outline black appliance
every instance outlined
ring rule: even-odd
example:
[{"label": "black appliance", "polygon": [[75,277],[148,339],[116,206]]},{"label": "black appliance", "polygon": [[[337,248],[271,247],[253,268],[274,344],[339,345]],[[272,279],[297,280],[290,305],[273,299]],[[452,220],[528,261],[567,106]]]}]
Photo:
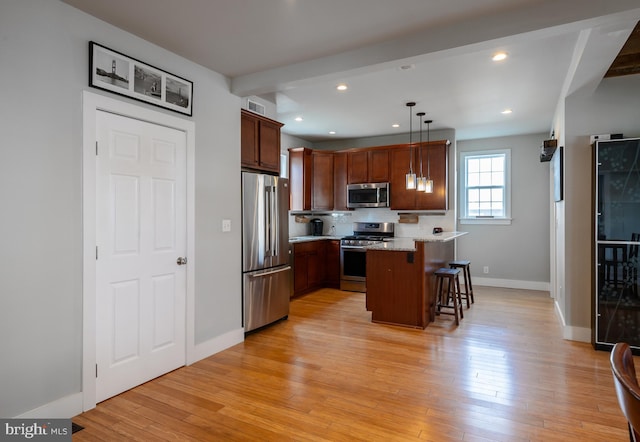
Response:
[{"label": "black appliance", "polygon": [[594,319],[593,344],[596,349],[610,350],[616,342],[624,341],[628,343],[636,354],[640,353],[640,288],[638,279],[640,235],[640,138],[596,141],[595,145],[594,214],[594,289]]},{"label": "black appliance", "polygon": [[394,236],[394,224],[385,222],[357,222],[353,224],[353,235],[345,237],[341,240],[340,253],[340,289],[345,291],[366,292],[366,247],[383,241],[392,239]]},{"label": "black appliance", "polygon": [[311,227],[311,234],[314,236],[322,236],[323,232],[323,224],[324,224],[322,220],[315,218],[317,219],[313,219],[310,221]]}]

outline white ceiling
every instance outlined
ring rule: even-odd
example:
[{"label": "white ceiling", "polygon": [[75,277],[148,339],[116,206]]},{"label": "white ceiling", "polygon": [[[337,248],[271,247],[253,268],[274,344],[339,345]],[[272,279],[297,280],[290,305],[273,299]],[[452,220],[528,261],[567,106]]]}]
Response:
[{"label": "white ceiling", "polygon": [[[383,135],[408,132],[409,120],[407,101],[418,102],[413,112],[424,111],[433,120],[432,129],[453,128],[458,139],[478,138],[550,131],[559,97],[583,88],[595,88],[640,18],[639,0],[187,0],[62,0],[71,5],[230,78],[232,92],[242,97],[256,95],[276,103],[276,119],[286,124],[282,131],[313,142],[317,141]],[[490,60],[497,50],[505,50],[510,57],[499,64]],[[349,84],[346,93],[334,89],[339,82]],[[500,112],[507,108],[514,110],[509,116]],[[293,120],[298,116],[305,118],[301,123]],[[392,123],[402,124],[398,129],[391,128]]]}]

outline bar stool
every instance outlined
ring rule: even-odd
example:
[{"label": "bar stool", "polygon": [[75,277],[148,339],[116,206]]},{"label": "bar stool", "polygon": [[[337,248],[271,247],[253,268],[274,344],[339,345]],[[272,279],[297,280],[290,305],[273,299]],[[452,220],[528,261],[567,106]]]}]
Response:
[{"label": "bar stool", "polygon": [[474,304],[474,297],[471,279],[470,268],[470,260],[455,260],[449,262],[450,268],[455,268],[462,269],[465,286],[465,292],[461,293],[461,297],[464,297],[466,300],[467,308],[471,307],[470,306],[469,300]]},{"label": "bar stool", "polygon": [[[459,277],[460,269],[445,268],[441,268],[433,273],[436,277],[436,304],[437,314],[446,314],[454,316],[456,325],[459,325],[459,320],[464,318],[460,290]],[[441,310],[445,308],[453,309],[453,312],[445,312]],[[445,288],[444,284],[444,280],[448,280]],[[453,299],[453,305],[450,304],[450,299]]]}]

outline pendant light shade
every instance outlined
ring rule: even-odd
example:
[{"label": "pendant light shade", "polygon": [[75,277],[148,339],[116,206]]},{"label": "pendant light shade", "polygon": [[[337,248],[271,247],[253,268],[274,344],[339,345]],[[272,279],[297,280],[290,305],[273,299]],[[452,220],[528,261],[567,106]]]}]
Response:
[{"label": "pendant light shade", "polygon": [[406,189],[416,189],[416,175],[413,170],[412,163],[413,158],[412,135],[412,114],[411,110],[414,105],[415,107],[416,102],[409,102],[405,104],[409,109],[409,120],[410,124],[409,139],[410,154],[409,163],[409,171],[406,175]]},{"label": "pendant light shade", "polygon": [[430,137],[430,124],[434,121],[430,120],[424,121],[427,125],[427,176],[425,180],[425,184],[424,193],[434,193],[434,184],[430,177],[430,149],[429,145]]},{"label": "pendant light shade", "polygon": [[433,193],[433,180],[425,178],[425,187],[424,192],[427,193]]},{"label": "pendant light shade", "polygon": [[406,174],[406,189],[416,189],[416,174],[411,172]]}]

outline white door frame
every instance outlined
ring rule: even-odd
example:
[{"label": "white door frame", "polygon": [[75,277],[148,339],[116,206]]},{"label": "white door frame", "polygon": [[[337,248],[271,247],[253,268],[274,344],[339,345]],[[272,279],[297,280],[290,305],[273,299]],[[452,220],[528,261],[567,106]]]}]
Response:
[{"label": "white door frame", "polygon": [[114,99],[84,90],[83,95],[83,184],[82,192],[83,216],[83,342],[82,394],[83,412],[96,406],[96,249],[96,139],[96,112],[104,111],[180,130],[186,134],[186,141],[187,231],[187,254],[188,260],[186,286],[186,363],[194,360],[195,348],[195,317],[194,298],[195,240],[194,242],[195,214],[194,206],[195,198],[195,122]]}]

